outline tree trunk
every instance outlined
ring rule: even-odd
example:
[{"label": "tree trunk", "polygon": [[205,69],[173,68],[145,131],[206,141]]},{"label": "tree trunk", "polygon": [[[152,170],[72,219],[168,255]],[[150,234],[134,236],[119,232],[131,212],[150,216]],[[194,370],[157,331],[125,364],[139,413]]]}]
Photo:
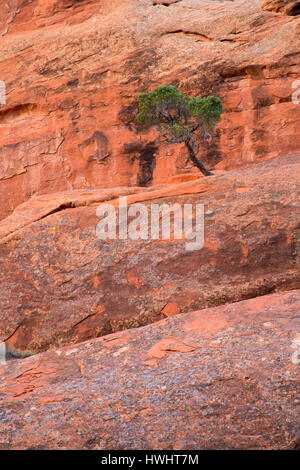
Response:
[{"label": "tree trunk", "polygon": [[194,146],[193,139],[191,138],[186,141],[185,142],[186,145],[189,151],[189,154],[192,161],[197,168],[201,171],[203,175],[208,176],[213,175],[213,173],[207,169],[205,167],[197,157],[194,151]]}]

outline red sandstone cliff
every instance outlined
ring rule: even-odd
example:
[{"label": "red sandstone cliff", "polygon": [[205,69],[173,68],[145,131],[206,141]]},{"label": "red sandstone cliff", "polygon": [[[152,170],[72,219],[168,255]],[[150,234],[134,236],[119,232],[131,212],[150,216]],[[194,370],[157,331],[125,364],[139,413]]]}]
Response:
[{"label": "red sandstone cliff", "polygon": [[71,0],[48,1],[8,0],[0,5],[0,79],[7,83],[7,104],[0,107],[0,189],[2,218],[10,213],[14,207],[34,195],[75,189],[154,184],[164,182],[171,176],[184,172],[185,149],[180,146],[158,146],[155,133],[136,128],[136,95],[159,84],[174,84],[184,92],[194,95],[217,94],[224,102],[225,113],[212,142],[202,143],[198,151],[206,164],[214,168],[229,169],[299,151],[300,106],[292,103],[293,84],[299,77],[299,17],[262,9],[262,0],[237,1],[190,0],[155,2],[148,0],[81,1]]}]

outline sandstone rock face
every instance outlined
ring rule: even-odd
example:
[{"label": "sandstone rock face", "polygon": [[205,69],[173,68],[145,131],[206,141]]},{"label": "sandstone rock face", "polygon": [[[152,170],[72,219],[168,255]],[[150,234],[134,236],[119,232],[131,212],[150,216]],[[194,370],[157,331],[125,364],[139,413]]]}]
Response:
[{"label": "sandstone rock face", "polygon": [[46,352],[23,360],[11,361],[0,368],[0,410],[1,416],[0,449],[268,449],[293,449],[297,444],[296,434],[299,428],[299,414],[297,410],[297,394],[299,390],[300,290],[283,293],[278,293],[225,306],[179,315],[148,326],[89,341],[76,346]]},{"label": "sandstone rock face", "polygon": [[[127,328],[140,326],[174,314],[245,299],[281,290],[300,288],[299,261],[299,192],[300,162],[297,154],[225,173],[217,176],[145,189],[139,188],[123,188],[98,191],[76,191],[36,197],[21,206],[9,217],[0,223],[0,310],[1,314],[0,337],[11,349],[19,351],[41,351],[51,347],[78,342]],[[118,205],[118,195],[127,196],[128,205],[139,202],[145,204],[150,211],[150,203],[186,204],[205,203],[205,243],[203,248],[193,251],[186,251],[186,240],[113,240],[109,242],[99,240],[96,235],[96,227],[99,219],[96,215],[97,206],[105,200]]]},{"label": "sandstone rock face", "polygon": [[138,128],[135,119],[137,94],[161,84],[173,84],[192,96],[214,94],[223,99],[225,112],[214,139],[200,144],[199,154],[207,166],[221,170],[239,167],[299,151],[300,107],[297,103],[299,74],[299,16],[288,16],[262,10],[262,0],[227,1],[207,0],[154,1],[150,0],[82,0],[8,0],[0,4],[0,79],[6,83],[6,105],[0,105],[0,176],[1,218],[5,217],[18,205],[35,195],[80,189],[107,188],[117,186],[144,186],[163,183],[173,176],[186,172],[186,150],[180,146],[159,145],[157,131]]}]

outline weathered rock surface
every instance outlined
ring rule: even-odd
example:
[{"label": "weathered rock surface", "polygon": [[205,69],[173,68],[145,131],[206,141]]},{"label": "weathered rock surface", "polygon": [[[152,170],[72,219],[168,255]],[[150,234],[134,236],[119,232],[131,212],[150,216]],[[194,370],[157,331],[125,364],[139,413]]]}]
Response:
[{"label": "weathered rock surface", "polygon": [[[17,209],[14,214],[0,223],[1,242],[0,247],[0,337],[11,349],[40,351],[55,346],[74,343],[127,328],[140,326],[179,312],[184,312],[258,296],[276,291],[300,288],[299,255],[299,220],[300,162],[298,154],[236,170],[216,176],[144,190],[136,188],[65,193],[34,198]],[[96,226],[99,221],[95,211],[100,201],[108,200],[117,205],[117,195],[127,195],[128,205],[141,201],[149,208],[150,203],[205,203],[205,244],[202,250],[186,251],[186,240],[123,240],[101,241],[96,236]]]},{"label": "weathered rock surface", "polygon": [[23,360],[11,361],[0,369],[0,448],[5,449],[216,449],[293,449],[297,444],[297,432],[299,428],[299,388],[300,302],[300,290],[274,294],[233,304],[175,316],[152,325],[111,335],[71,347],[46,352]]},{"label": "weathered rock surface", "polygon": [[273,11],[277,13],[281,13],[293,16],[299,15],[300,13],[300,1],[283,0],[266,0],[263,5],[262,7],[264,10]]},{"label": "weathered rock surface", "polygon": [[54,0],[7,0],[0,3],[0,79],[7,83],[7,104],[0,107],[0,177],[1,217],[8,215],[14,208],[34,195],[54,193],[65,190],[121,186],[143,186],[164,183],[172,176],[186,172],[186,150],[180,146],[158,145],[156,132],[137,128],[135,119],[137,94],[160,84],[174,84],[184,92],[193,95],[215,94],[223,99],[225,111],[214,140],[200,144],[199,154],[210,168],[229,169],[300,151],[300,106],[292,101],[292,94],[298,96],[300,31],[299,17],[282,15],[262,9],[262,0],[227,1],[207,0],[155,1],[151,0]]}]

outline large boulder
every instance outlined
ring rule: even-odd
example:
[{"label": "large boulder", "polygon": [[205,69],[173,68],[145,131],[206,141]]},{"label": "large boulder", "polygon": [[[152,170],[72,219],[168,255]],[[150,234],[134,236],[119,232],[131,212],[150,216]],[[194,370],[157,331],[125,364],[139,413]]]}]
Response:
[{"label": "large boulder", "polygon": [[199,154],[210,168],[230,169],[299,151],[300,107],[298,103],[300,46],[299,17],[283,16],[262,9],[262,0],[228,1],[204,0],[159,1],[147,0],[36,0],[7,0],[0,3],[0,79],[6,83],[6,105],[0,106],[0,217],[4,218],[18,205],[34,195],[54,193],[65,190],[120,186],[144,186],[163,183],[176,174],[185,172],[187,152],[181,145],[159,145],[157,132],[145,130],[136,126],[136,112],[137,94],[162,84],[173,84],[192,96],[215,94],[223,100],[225,112],[214,139],[200,143]]},{"label": "large boulder", "polygon": [[[143,190],[139,188],[124,188],[94,191],[75,191],[33,198],[21,206],[9,217],[0,223],[0,340],[5,341],[8,347],[17,351],[40,351],[52,347],[78,342],[124,329],[144,325],[178,312],[184,312],[263,295],[275,291],[300,288],[299,257],[299,191],[300,163],[298,154],[210,177],[176,184],[168,184]],[[106,201],[118,206],[118,195],[127,196],[128,205],[138,202],[143,203],[149,211],[151,203],[186,204],[205,203],[205,243],[203,248],[190,251],[186,249],[186,240],[122,240],[102,241],[97,238],[96,229],[99,219],[96,215],[97,205]]]},{"label": "large boulder", "polygon": [[279,293],[215,308],[179,315],[139,329],[129,330],[90,341],[71,347],[46,352],[23,360],[11,361],[0,368],[0,449],[145,449],[292,449],[299,445],[297,434],[299,427],[299,399],[300,325],[300,290],[289,292]]}]

